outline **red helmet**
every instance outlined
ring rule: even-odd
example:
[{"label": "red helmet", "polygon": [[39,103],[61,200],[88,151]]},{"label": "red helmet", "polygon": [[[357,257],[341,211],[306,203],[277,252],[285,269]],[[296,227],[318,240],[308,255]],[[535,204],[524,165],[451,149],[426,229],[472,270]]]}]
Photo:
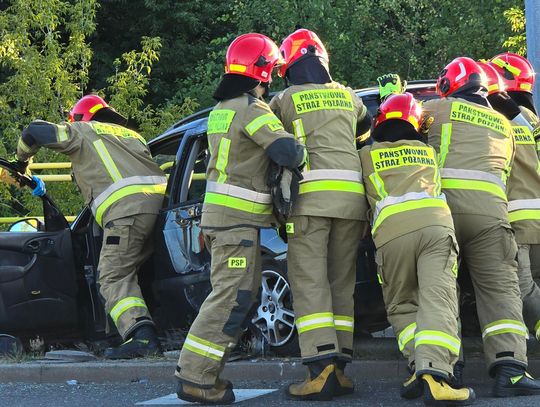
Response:
[{"label": "red helmet", "polygon": [[328,54],[323,44],[317,35],[312,31],[305,29],[298,29],[283,40],[280,49],[284,62],[279,68],[278,75],[284,77],[288,68],[309,52],[323,59],[327,64],[329,60]]},{"label": "red helmet", "polygon": [[519,91],[532,93],[535,77],[535,72],[530,62],[525,58],[519,55],[511,53],[503,53],[492,58],[488,63],[495,68],[504,81],[507,91]]},{"label": "red helmet", "polygon": [[83,121],[90,121],[98,110],[109,107],[107,103],[100,96],[96,95],[86,95],[79,100],[74,106],[70,112],[68,118],[68,122]]},{"label": "red helmet", "polygon": [[272,40],[264,35],[257,33],[244,34],[236,38],[230,45],[227,51],[225,72],[228,73],[241,75],[250,77],[265,83],[270,81],[272,72],[276,64],[281,61],[278,47]]},{"label": "red helmet", "polygon": [[487,79],[487,83],[488,95],[490,95],[501,92],[504,92],[506,89],[505,83],[495,68],[489,64],[485,61],[476,61],[485,74]]},{"label": "red helmet", "polygon": [[416,101],[411,93],[405,92],[406,93],[392,95],[383,102],[380,106],[378,115],[375,122],[375,127],[388,120],[393,119],[402,120],[411,124],[412,124],[417,132],[419,129],[422,113],[422,109],[420,103]]},{"label": "red helmet", "polygon": [[443,70],[439,76],[437,82],[436,89],[441,97],[445,97],[451,94],[466,85],[476,85],[485,87],[487,90],[487,79],[479,65],[472,59],[467,57],[466,57],[458,57],[449,63]]}]

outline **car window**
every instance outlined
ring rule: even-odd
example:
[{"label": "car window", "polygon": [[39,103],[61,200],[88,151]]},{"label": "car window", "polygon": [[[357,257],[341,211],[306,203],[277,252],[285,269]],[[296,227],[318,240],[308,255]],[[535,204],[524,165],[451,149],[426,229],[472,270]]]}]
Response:
[{"label": "car window", "polygon": [[170,175],[175,165],[176,153],[179,143],[179,138],[167,143],[163,143],[152,148],[152,155],[154,160],[167,175]]}]

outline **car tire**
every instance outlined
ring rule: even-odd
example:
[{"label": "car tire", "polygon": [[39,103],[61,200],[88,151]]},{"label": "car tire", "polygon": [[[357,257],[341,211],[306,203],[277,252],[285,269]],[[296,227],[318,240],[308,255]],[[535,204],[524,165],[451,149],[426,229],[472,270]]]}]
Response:
[{"label": "car tire", "polygon": [[298,356],[300,352],[299,350],[298,335],[294,323],[295,321],[294,312],[292,308],[292,296],[287,276],[286,262],[269,259],[263,259],[261,285],[258,297],[258,304],[251,320],[253,326],[266,341],[273,353],[279,356]]}]

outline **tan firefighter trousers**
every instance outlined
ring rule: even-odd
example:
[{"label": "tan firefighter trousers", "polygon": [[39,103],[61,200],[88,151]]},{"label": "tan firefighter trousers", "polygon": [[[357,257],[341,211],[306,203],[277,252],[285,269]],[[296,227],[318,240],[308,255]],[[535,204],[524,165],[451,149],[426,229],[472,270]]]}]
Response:
[{"label": "tan firefighter trousers", "polygon": [[527,327],[534,337],[540,340],[540,288],[533,279],[531,268],[531,252],[536,245],[518,245],[518,272],[519,284],[523,306],[523,318]]},{"label": "tan firefighter trousers", "polygon": [[133,331],[138,327],[145,324],[153,324],[150,314],[141,292],[138,282],[138,272],[140,268],[153,252],[153,232],[157,214],[140,214],[110,221],[104,226],[103,241],[98,268],[99,274],[100,293],[105,300],[105,308],[117,328],[120,335],[126,340]]},{"label": "tan firefighter trousers", "polygon": [[453,230],[443,226],[429,226],[391,240],[377,249],[376,258],[388,319],[394,329],[400,350],[409,361],[410,368],[415,368],[418,375],[425,373],[434,373],[446,376],[451,375],[460,351],[460,342],[458,334],[458,308],[456,282],[457,272],[457,246]]},{"label": "tan firefighter trousers", "polygon": [[175,375],[182,380],[198,386],[212,387],[222,370],[230,352],[235,346],[242,331],[247,325],[250,311],[256,299],[261,281],[261,265],[259,231],[254,228],[242,228],[226,230],[205,230],[205,238],[211,252],[211,277],[212,291],[203,304],[189,331],[182,348]]},{"label": "tan firefighter trousers", "polygon": [[366,222],[344,219],[309,216],[297,216],[291,218],[287,224],[288,248],[288,275],[291,286],[294,308],[302,358],[304,363],[335,356],[345,361],[351,361],[353,352],[354,314],[354,303],[353,299],[356,277],[356,262],[360,239]]},{"label": "tan firefighter trousers", "polygon": [[457,239],[460,249],[460,258],[466,265],[471,277],[476,298],[476,303],[484,347],[484,353],[490,375],[494,373],[493,367],[498,364],[511,362],[527,367],[526,347],[527,329],[523,321],[522,309],[517,272],[517,247],[512,229],[508,223],[499,219],[489,216],[457,214],[453,214],[454,223]]}]

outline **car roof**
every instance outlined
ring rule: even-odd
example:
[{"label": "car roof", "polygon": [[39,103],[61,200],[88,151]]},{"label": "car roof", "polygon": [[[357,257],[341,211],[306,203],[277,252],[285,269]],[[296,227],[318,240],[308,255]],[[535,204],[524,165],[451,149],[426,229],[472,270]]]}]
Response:
[{"label": "car roof", "polygon": [[[163,133],[150,141],[148,145],[159,144],[171,140],[183,133],[200,127],[202,129],[206,126],[207,118],[214,107],[209,107],[200,110],[182,119],[177,122]],[[426,100],[438,98],[435,90],[436,80],[419,80],[413,81],[407,83],[407,91],[413,94],[418,100]],[[361,98],[373,115],[378,105],[378,97],[379,91],[377,86],[364,88],[354,90],[357,95]],[[272,96],[278,92],[274,92],[269,96]]]}]

